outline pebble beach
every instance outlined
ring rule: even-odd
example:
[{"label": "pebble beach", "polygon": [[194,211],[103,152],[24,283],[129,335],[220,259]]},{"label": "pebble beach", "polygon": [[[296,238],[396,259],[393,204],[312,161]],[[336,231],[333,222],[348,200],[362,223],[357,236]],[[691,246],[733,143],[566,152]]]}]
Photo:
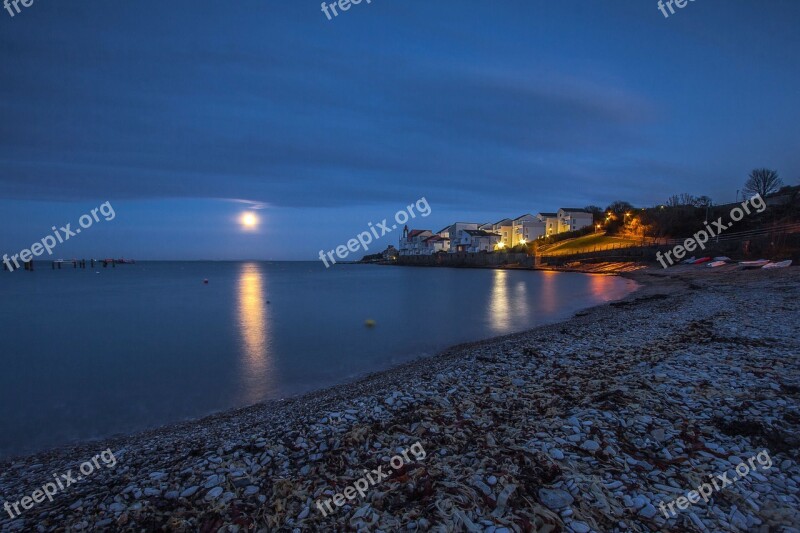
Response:
[{"label": "pebble beach", "polygon": [[[800,531],[800,505],[800,269],[741,271],[678,267],[668,270],[652,268],[623,274],[640,283],[640,289],[622,300],[581,312],[566,322],[452,348],[432,358],[420,360],[343,385],[299,397],[265,403],[135,435],[65,447],[0,464],[0,500],[14,502],[109,447],[117,465],[103,469],[15,517],[0,515],[1,531],[463,531],[493,533],[517,531],[561,532],[644,531]],[[725,472],[735,482],[667,517],[661,507]],[[380,466],[389,476],[325,515],[318,506]],[[389,459],[419,442],[426,456],[390,469]],[[735,473],[736,466],[764,450],[770,457],[769,469],[758,463],[744,476]]]}]

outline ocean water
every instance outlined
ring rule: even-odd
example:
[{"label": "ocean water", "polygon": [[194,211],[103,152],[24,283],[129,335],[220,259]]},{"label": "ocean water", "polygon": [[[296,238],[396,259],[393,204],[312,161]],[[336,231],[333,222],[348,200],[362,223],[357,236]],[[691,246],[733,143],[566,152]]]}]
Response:
[{"label": "ocean water", "polygon": [[[578,310],[624,296],[636,287],[624,278],[585,274],[471,269],[419,268],[345,264],[326,270],[320,262],[142,262],[110,268],[52,270],[41,263],[34,272],[0,272],[0,456],[20,455],[72,442],[150,428],[268,399],[282,398],[354,379],[363,374],[433,354],[450,345],[514,332],[565,319]],[[374,328],[364,326],[367,319],[375,320]]]}]

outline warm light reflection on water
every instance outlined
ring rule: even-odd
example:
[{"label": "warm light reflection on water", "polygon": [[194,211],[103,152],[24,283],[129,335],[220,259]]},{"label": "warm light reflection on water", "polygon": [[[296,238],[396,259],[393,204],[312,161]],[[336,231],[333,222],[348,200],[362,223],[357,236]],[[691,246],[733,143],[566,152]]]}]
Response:
[{"label": "warm light reflection on water", "polygon": [[599,274],[591,274],[589,281],[589,289],[592,295],[604,301],[611,300],[615,281],[611,276]]},{"label": "warm light reflection on water", "polygon": [[517,315],[526,321],[530,319],[528,315],[530,311],[528,299],[528,288],[525,282],[519,281],[516,283],[515,296],[515,307]]},{"label": "warm light reflection on water", "polygon": [[[526,329],[537,319],[551,320],[560,314],[566,300],[573,298],[586,298],[578,292],[574,295],[570,292],[569,280],[581,279],[574,276],[570,279],[566,274],[553,271],[541,271],[536,273],[533,280],[536,284],[529,284],[519,279],[517,272],[502,270],[494,270],[492,276],[487,308],[488,326],[494,334],[503,334]],[[595,303],[602,303],[619,297],[618,280],[606,275],[589,275],[587,291]],[[526,272],[525,275],[534,275]]]},{"label": "warm light reflection on water", "polygon": [[558,310],[559,303],[558,296],[557,276],[561,273],[558,272],[545,270],[546,271],[540,271],[542,275],[540,302],[539,312],[550,314],[555,314]]},{"label": "warm light reflection on water", "polygon": [[511,319],[510,306],[507,284],[507,272],[504,270],[494,270],[492,290],[489,307],[488,306],[490,326],[496,332],[501,333],[507,331],[511,328]]},{"label": "warm light reflection on water", "polygon": [[243,356],[241,364],[242,400],[248,403],[255,403],[265,398],[274,381],[272,355],[270,349],[270,339],[269,318],[264,293],[264,276],[258,263],[246,263],[241,266],[238,288],[238,324],[242,340]]}]

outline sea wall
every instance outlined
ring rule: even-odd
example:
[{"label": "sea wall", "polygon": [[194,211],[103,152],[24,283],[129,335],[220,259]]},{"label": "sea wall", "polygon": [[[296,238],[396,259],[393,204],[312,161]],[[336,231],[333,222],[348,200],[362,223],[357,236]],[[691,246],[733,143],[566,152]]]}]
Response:
[{"label": "sea wall", "polygon": [[399,256],[396,264],[406,266],[433,266],[456,267],[489,267],[508,266],[533,267],[534,258],[524,253],[450,253],[424,256]]}]

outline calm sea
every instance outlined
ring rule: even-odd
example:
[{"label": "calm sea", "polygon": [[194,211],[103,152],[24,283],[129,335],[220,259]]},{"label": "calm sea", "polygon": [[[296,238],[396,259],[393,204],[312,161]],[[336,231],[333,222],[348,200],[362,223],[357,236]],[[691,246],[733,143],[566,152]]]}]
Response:
[{"label": "calm sea", "polygon": [[[53,270],[40,264],[35,272],[0,272],[0,428],[0,456],[23,454],[75,441],[150,428],[268,399],[285,397],[343,382],[363,374],[434,353],[453,344],[514,332],[567,318],[577,310],[622,297],[636,287],[633,282],[617,277],[547,272],[342,265],[326,270],[320,262],[144,262],[110,268]],[[367,319],[375,320],[375,328],[364,327]]]}]

